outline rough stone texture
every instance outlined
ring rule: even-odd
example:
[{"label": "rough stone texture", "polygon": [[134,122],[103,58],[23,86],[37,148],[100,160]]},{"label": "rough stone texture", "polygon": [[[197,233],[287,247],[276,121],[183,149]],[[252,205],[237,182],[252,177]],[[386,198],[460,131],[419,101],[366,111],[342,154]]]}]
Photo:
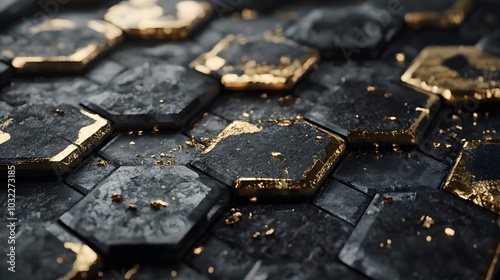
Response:
[{"label": "rough stone texture", "polygon": [[315,205],[344,220],[354,225],[356,224],[370,202],[371,198],[367,195],[356,190],[336,180],[330,180],[322,189],[321,193],[315,198],[314,203]]},{"label": "rough stone texture", "polygon": [[199,120],[195,121],[193,125],[187,127],[187,131],[184,133],[188,136],[194,136],[197,142],[201,143],[206,142],[207,139],[210,140],[216,137],[220,132],[226,128],[229,123],[230,122],[216,115],[209,113],[205,113]]},{"label": "rough stone texture", "polygon": [[[175,166],[167,167],[120,167],[94,190],[59,219],[63,223],[108,256],[116,259],[161,261],[181,257],[190,244],[201,234],[208,224],[207,215],[210,209],[217,201],[225,189],[212,180],[185,167]],[[167,207],[156,209],[149,203],[159,199],[167,203]],[[115,193],[124,197],[122,202],[113,202],[112,197]],[[128,209],[130,204],[136,204],[137,210]]]},{"label": "rough stone texture", "polygon": [[398,151],[349,151],[333,174],[334,178],[363,192],[372,196],[381,192],[391,192],[433,190],[439,189],[449,170],[448,166],[440,162],[425,155],[421,152],[415,149],[407,149]]},{"label": "rough stone texture", "polygon": [[212,100],[219,91],[219,86],[215,80],[211,78],[181,66],[168,64],[159,64],[152,66],[137,66],[122,73],[112,81],[107,92],[86,99],[82,102],[84,106],[103,115],[112,120],[119,129],[151,129],[155,126],[160,129],[181,127]]},{"label": "rough stone texture", "polygon": [[[191,139],[181,134],[175,133],[157,133],[144,131],[146,132],[138,132],[120,133],[103,148],[100,150],[99,155],[118,166],[138,166],[143,165],[147,166],[162,165],[186,165],[201,152],[199,145],[195,148],[185,143]],[[140,133],[143,135],[138,135]]]},{"label": "rough stone texture", "polygon": [[98,156],[92,155],[65,179],[65,183],[79,191],[85,194],[93,190],[93,188],[105,178],[111,174],[116,168],[113,164],[109,162]]},{"label": "rough stone texture", "polygon": [[[498,250],[499,218],[495,215],[479,208],[450,194],[443,192],[425,192],[417,193],[388,193],[376,196],[340,253],[339,257],[341,261],[375,279],[476,279],[482,276],[484,271],[491,263],[492,250]],[[453,229],[453,234],[444,232],[446,228]],[[428,221],[429,217],[433,222]]]}]

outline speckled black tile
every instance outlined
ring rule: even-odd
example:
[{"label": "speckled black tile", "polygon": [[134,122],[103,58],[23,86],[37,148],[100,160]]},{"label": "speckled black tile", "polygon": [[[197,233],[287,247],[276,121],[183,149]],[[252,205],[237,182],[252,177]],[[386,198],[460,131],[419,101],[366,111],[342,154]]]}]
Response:
[{"label": "speckled black tile", "polygon": [[325,58],[334,57],[349,60],[356,57],[364,56],[373,57],[379,54],[383,49],[399,31],[403,24],[400,18],[391,16],[389,12],[383,9],[380,9],[369,4],[363,4],[359,5],[353,4],[344,4],[318,8],[312,11],[300,20],[294,25],[287,29],[285,33],[287,37],[300,43],[320,50],[322,57]]},{"label": "speckled black tile", "polygon": [[423,192],[419,193],[389,193],[377,195],[372,202],[340,253],[339,257],[343,262],[375,279],[482,279],[489,268],[493,255],[498,254],[499,218],[494,214],[483,210],[451,194],[444,192]]},{"label": "speckled black tile", "polygon": [[194,145],[190,138],[178,133],[158,133],[143,131],[120,133],[103,148],[98,154],[118,166],[138,166],[143,165],[147,166],[160,165],[186,165],[201,152],[199,145]]},{"label": "speckled black tile", "polygon": [[480,105],[472,99],[471,101],[451,107],[444,107],[436,118],[435,124],[429,129],[424,138],[419,145],[420,149],[429,155],[448,164],[452,164],[456,158],[466,140],[475,140],[500,139],[500,134],[496,131],[500,126],[500,106],[496,105]]},{"label": "speckled black tile", "polygon": [[[0,165],[2,169],[9,165],[15,164],[17,170],[33,172],[38,171],[45,171],[46,175],[52,171],[58,174],[65,172],[79,163],[82,157],[88,154],[111,133],[111,126],[109,122],[99,116],[69,105],[49,106],[37,104],[31,105],[19,106],[2,119],[0,134]],[[18,148],[20,142],[23,148]]]},{"label": "speckled black tile", "polygon": [[183,263],[175,263],[169,262],[166,266],[165,264],[159,265],[142,265],[136,264],[132,265],[120,266],[103,271],[102,276],[97,279],[108,280],[123,280],[127,279],[142,280],[155,280],[160,279],[165,280],[169,279],[176,280],[205,280],[209,279]]},{"label": "speckled black tile", "polygon": [[69,104],[79,106],[79,102],[88,97],[99,94],[103,90],[98,85],[84,78],[74,77],[68,78],[64,76],[59,78],[36,78],[14,79],[9,86],[5,87],[0,96],[0,98],[15,106],[22,105],[28,103],[34,104],[35,103],[52,105],[57,104]]},{"label": "speckled black tile", "polygon": [[311,280],[315,279],[322,280],[336,279],[351,280],[357,280],[368,279],[368,278],[339,262],[334,262],[326,264],[322,264],[322,258],[317,259],[313,259],[305,261],[301,263],[278,263],[271,261],[264,261],[255,266],[256,270],[248,274],[248,279],[263,280],[281,279],[294,280]]},{"label": "speckled black tile", "polygon": [[94,190],[60,218],[62,222],[107,255],[116,259],[125,259],[141,261],[162,261],[169,259],[181,257],[192,241],[202,233],[204,228],[208,225],[207,214],[220,197],[220,193],[227,190],[207,177],[181,166],[163,166],[159,167],[120,167]]},{"label": "speckled black tile", "polygon": [[11,44],[2,43],[3,51],[1,53],[4,59],[9,60],[17,73],[60,73],[77,72],[83,70],[90,62],[121,41],[122,37],[122,31],[115,26],[100,20],[93,20],[86,22],[80,22],[76,20],[59,18],[55,19],[53,18],[28,27],[20,34],[16,36],[12,36],[13,40]]},{"label": "speckled black tile", "polygon": [[344,220],[354,225],[355,225],[372,199],[369,196],[358,191],[336,180],[331,180],[323,186],[320,194],[315,198],[314,203],[315,205]]},{"label": "speckled black tile", "polygon": [[98,156],[92,155],[87,159],[74,171],[65,179],[65,183],[79,191],[85,194],[89,192],[100,182],[106,177],[110,175],[116,168],[113,164]]},{"label": "speckled black tile", "polygon": [[18,19],[21,16],[30,12],[34,10],[37,2],[36,0],[5,0],[0,3],[0,24],[3,26],[11,23]]},{"label": "speckled black tile", "polygon": [[393,144],[404,145],[414,145],[423,134],[437,112],[440,105],[439,97],[417,92],[396,83],[384,81],[361,81],[347,80],[342,86],[319,99],[318,104],[307,114],[306,118],[348,138],[348,145],[353,146],[389,146]]},{"label": "speckled black tile", "polygon": [[213,234],[233,246],[240,249],[256,259],[278,261],[301,262],[316,258],[321,258],[325,264],[335,262],[336,256],[352,228],[350,224],[326,213],[311,205],[303,204],[293,205],[233,205],[225,214],[212,230]]},{"label": "speckled black tile", "polygon": [[210,102],[219,93],[219,85],[217,81],[205,75],[179,65],[163,64],[158,64],[150,67],[138,66],[124,72],[114,79],[108,90],[98,95],[92,96],[82,102],[84,106],[112,120],[118,129],[153,129],[153,127],[164,129],[180,128]]},{"label": "speckled black tile", "polygon": [[415,149],[406,149],[395,151],[365,151],[361,150],[348,152],[334,173],[333,177],[344,183],[372,196],[377,193],[382,192],[435,190],[439,189],[449,170],[448,166],[440,162],[425,155],[421,152]]},{"label": "speckled black tile", "polygon": [[15,250],[15,273],[7,270],[8,265],[6,262],[8,257],[2,254],[2,261],[0,277],[13,280],[22,279],[29,279],[36,275],[36,279],[44,280],[53,279],[72,279],[94,277],[97,275],[97,271],[102,264],[97,253],[86,245],[80,242],[62,242],[44,228],[46,227],[42,224],[24,225],[16,237]]},{"label": "speckled black tile", "polygon": [[283,37],[270,34],[262,36],[247,36],[230,34],[214,46],[213,49],[203,54],[193,61],[190,66],[200,72],[212,76],[221,82],[224,87],[229,90],[283,90],[292,88],[309,70],[318,60],[318,55],[315,50],[300,45]]},{"label": "speckled black tile", "polygon": [[207,235],[204,239],[198,242],[187,255],[187,260],[188,264],[194,267],[208,277],[214,279],[244,279],[248,271],[253,267],[255,260],[240,250],[222,241],[211,235]]},{"label": "speckled black tile", "polygon": [[237,195],[244,197],[255,197],[259,199],[270,199],[274,197],[298,199],[311,196],[345,150],[345,142],[340,138],[303,121],[263,122],[254,124],[243,121],[234,121],[211,142],[210,146],[205,149],[201,156],[193,161],[192,165],[234,188]]},{"label": "speckled black tile", "polygon": [[484,51],[492,53],[497,55],[500,56],[500,30],[496,30],[496,31],[489,34],[483,37],[476,45],[476,47]]},{"label": "speckled black tile", "polygon": [[249,121],[268,120],[293,120],[300,119],[307,112],[313,108],[313,105],[310,101],[301,99],[288,94],[250,94],[243,92],[239,92],[222,95],[218,98],[213,106],[211,106],[210,111],[228,120],[245,120]]},{"label": "speckled black tile", "polygon": [[213,114],[209,113],[204,113],[200,119],[196,120],[192,126],[188,127],[185,133],[188,136],[194,136],[197,142],[205,146],[208,146],[211,139],[215,138],[218,134],[226,128],[230,121],[225,120],[225,119]]},{"label": "speckled black tile", "polygon": [[[69,187],[55,180],[43,180],[39,179],[32,181],[28,181],[25,177],[24,179],[18,178],[17,182],[15,182],[16,212],[17,223],[37,223],[49,221],[54,221],[61,215],[68,210],[82,198],[82,195]],[[8,195],[6,190],[0,193],[0,201],[2,201],[2,207],[7,211]],[[2,210],[2,219],[8,218],[8,212]]]}]

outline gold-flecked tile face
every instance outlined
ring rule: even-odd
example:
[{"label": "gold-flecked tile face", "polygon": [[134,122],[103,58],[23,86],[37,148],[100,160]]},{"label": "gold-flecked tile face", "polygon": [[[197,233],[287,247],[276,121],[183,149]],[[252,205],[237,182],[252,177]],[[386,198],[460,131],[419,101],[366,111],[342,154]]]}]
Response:
[{"label": "gold-flecked tile face", "polygon": [[[452,7],[447,10],[442,12],[430,11],[409,12],[404,15],[404,19],[408,26],[416,29],[424,27],[449,28],[455,27],[461,24],[471,9],[473,5],[473,0],[456,0]],[[404,3],[401,4],[404,6]]]},{"label": "gold-flecked tile face", "polygon": [[104,19],[114,24],[131,36],[146,39],[157,39],[180,40],[186,38],[193,29],[202,22],[210,17],[213,9],[210,3],[206,2],[189,1],[149,0],[130,0],[128,1],[123,1],[110,8],[105,15]]},{"label": "gold-flecked tile face", "polygon": [[264,37],[249,37],[229,35],[222,40],[210,51],[202,55],[191,63],[191,67],[202,73],[211,75],[219,79],[226,89],[235,90],[281,90],[291,88],[318,60],[318,52],[312,49],[300,46],[284,38],[267,33]]},{"label": "gold-flecked tile face", "polygon": [[420,89],[440,95],[450,102],[462,102],[468,99],[474,99],[482,101],[496,101],[500,100],[500,57],[494,55],[480,50],[472,46],[432,46],[424,49],[409,68],[402,76],[401,80],[406,83]]},{"label": "gold-flecked tile face", "polygon": [[[445,184],[444,189],[453,193],[466,200],[468,200],[479,206],[492,211],[500,215],[500,180],[496,169],[492,172],[488,170],[492,166],[498,166],[498,156],[500,152],[495,154],[487,151],[474,157],[474,153],[477,153],[479,148],[487,146],[494,147],[494,149],[500,150],[500,140],[485,140],[483,141],[475,141],[467,142],[464,146],[464,151],[459,155],[451,173]],[[479,163],[476,161],[483,161]]]},{"label": "gold-flecked tile face", "polygon": [[8,53],[13,57],[12,64],[16,71],[20,73],[63,72],[69,72],[80,71],[94,59],[120,41],[122,37],[122,31],[113,25],[104,21],[98,20],[92,20],[84,24],[66,19],[51,19],[32,27],[27,31],[26,36],[28,43],[18,49],[6,50],[3,53]]}]

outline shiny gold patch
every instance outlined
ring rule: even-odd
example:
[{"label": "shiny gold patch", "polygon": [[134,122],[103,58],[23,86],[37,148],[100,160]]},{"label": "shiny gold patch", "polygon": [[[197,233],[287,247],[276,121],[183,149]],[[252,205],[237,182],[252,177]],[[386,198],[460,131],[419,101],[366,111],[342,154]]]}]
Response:
[{"label": "shiny gold patch", "polygon": [[417,88],[433,93],[441,95],[450,102],[462,102],[468,99],[475,99],[483,101],[500,100],[500,57],[482,51],[472,46],[434,46],[423,49],[410,67],[401,78],[402,81]]},{"label": "shiny gold patch", "polygon": [[131,0],[127,1],[123,1],[111,7],[104,16],[105,20],[112,23],[125,31],[128,35],[144,39],[157,39],[180,40],[186,38],[192,30],[202,22],[210,17],[213,9],[210,3],[206,2],[188,1],[147,0],[146,0]]},{"label": "shiny gold patch", "polygon": [[497,145],[500,149],[500,140],[486,140],[484,141],[477,141],[467,142],[464,146],[465,153],[463,152],[459,155],[451,173],[445,184],[444,189],[453,193],[466,200],[468,200],[479,206],[492,211],[500,215],[500,180],[496,179],[488,180],[476,180],[474,175],[467,168],[467,151],[471,151],[479,145]]},{"label": "shiny gold patch", "polygon": [[89,272],[96,267],[99,259],[98,255],[88,246],[81,243],[67,242],[63,244],[65,248],[70,250],[76,254],[76,258],[74,262],[71,270],[64,276],[59,278],[59,280],[64,280],[85,279],[89,276]]},{"label": "shiny gold patch", "polygon": [[[228,35],[222,40],[210,51],[202,55],[192,62],[190,66],[199,72],[219,78],[226,89],[235,90],[243,90],[247,89],[258,90],[281,90],[290,88],[317,62],[319,57],[317,51],[312,49],[300,46],[282,37],[268,34],[263,37],[248,38],[240,35]],[[256,48],[260,53],[246,53],[245,48],[252,45],[259,46],[257,45],[269,44],[269,54],[264,54]],[[278,51],[286,48],[294,50],[294,55],[287,54],[283,55],[278,54],[278,57],[273,56],[273,50]],[[252,58],[252,56],[269,56],[269,60],[265,60]],[[234,53],[236,49],[240,49],[241,53]]]},{"label": "shiny gold patch", "polygon": [[474,0],[456,0],[455,4],[449,9],[445,11],[441,12],[430,11],[422,12],[410,12],[405,14],[404,19],[408,26],[416,29],[424,27],[450,28],[458,26],[462,23],[474,4]]},{"label": "shiny gold patch", "polygon": [[[78,48],[72,49],[74,46],[63,41],[67,38],[61,35],[62,42],[58,42],[59,35],[52,35],[54,45],[52,49],[55,53],[49,55],[38,53],[32,50],[26,52],[21,50],[19,54],[15,54],[17,50],[13,50],[14,56],[12,61],[12,65],[18,73],[30,73],[57,72],[71,72],[80,71],[99,55],[113,46],[122,39],[122,31],[113,25],[104,21],[98,20],[92,20],[83,26],[73,21],[65,19],[51,19],[30,28],[27,35],[28,39],[36,37],[43,33],[50,32],[57,33],[63,31],[73,30],[78,33],[83,29],[88,29],[91,33],[95,33],[95,39],[84,42]],[[63,54],[56,54],[60,50]],[[37,44],[35,38],[33,44]]]}]

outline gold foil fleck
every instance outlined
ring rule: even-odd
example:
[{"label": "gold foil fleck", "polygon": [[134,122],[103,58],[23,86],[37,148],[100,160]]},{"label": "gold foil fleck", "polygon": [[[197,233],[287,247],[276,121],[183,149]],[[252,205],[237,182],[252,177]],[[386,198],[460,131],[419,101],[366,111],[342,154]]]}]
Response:
[{"label": "gold foil fleck", "polygon": [[124,198],[121,194],[115,193],[111,196],[111,198],[112,202],[117,203],[119,203],[123,201],[124,199]]},{"label": "gold foil fleck", "polygon": [[65,248],[70,250],[76,254],[76,258],[74,262],[71,270],[64,276],[59,278],[59,280],[64,280],[85,279],[88,275],[89,271],[97,264],[99,258],[97,254],[91,248],[86,245],[81,243],[69,242],[65,242],[64,245]]},{"label": "gold foil fleck", "polygon": [[455,234],[455,230],[451,228],[447,227],[444,231],[447,236],[453,237]]},{"label": "gold foil fleck", "polygon": [[160,199],[156,199],[158,200],[151,201],[150,204],[151,208],[155,210],[160,210],[166,208],[168,205],[168,203]]}]

